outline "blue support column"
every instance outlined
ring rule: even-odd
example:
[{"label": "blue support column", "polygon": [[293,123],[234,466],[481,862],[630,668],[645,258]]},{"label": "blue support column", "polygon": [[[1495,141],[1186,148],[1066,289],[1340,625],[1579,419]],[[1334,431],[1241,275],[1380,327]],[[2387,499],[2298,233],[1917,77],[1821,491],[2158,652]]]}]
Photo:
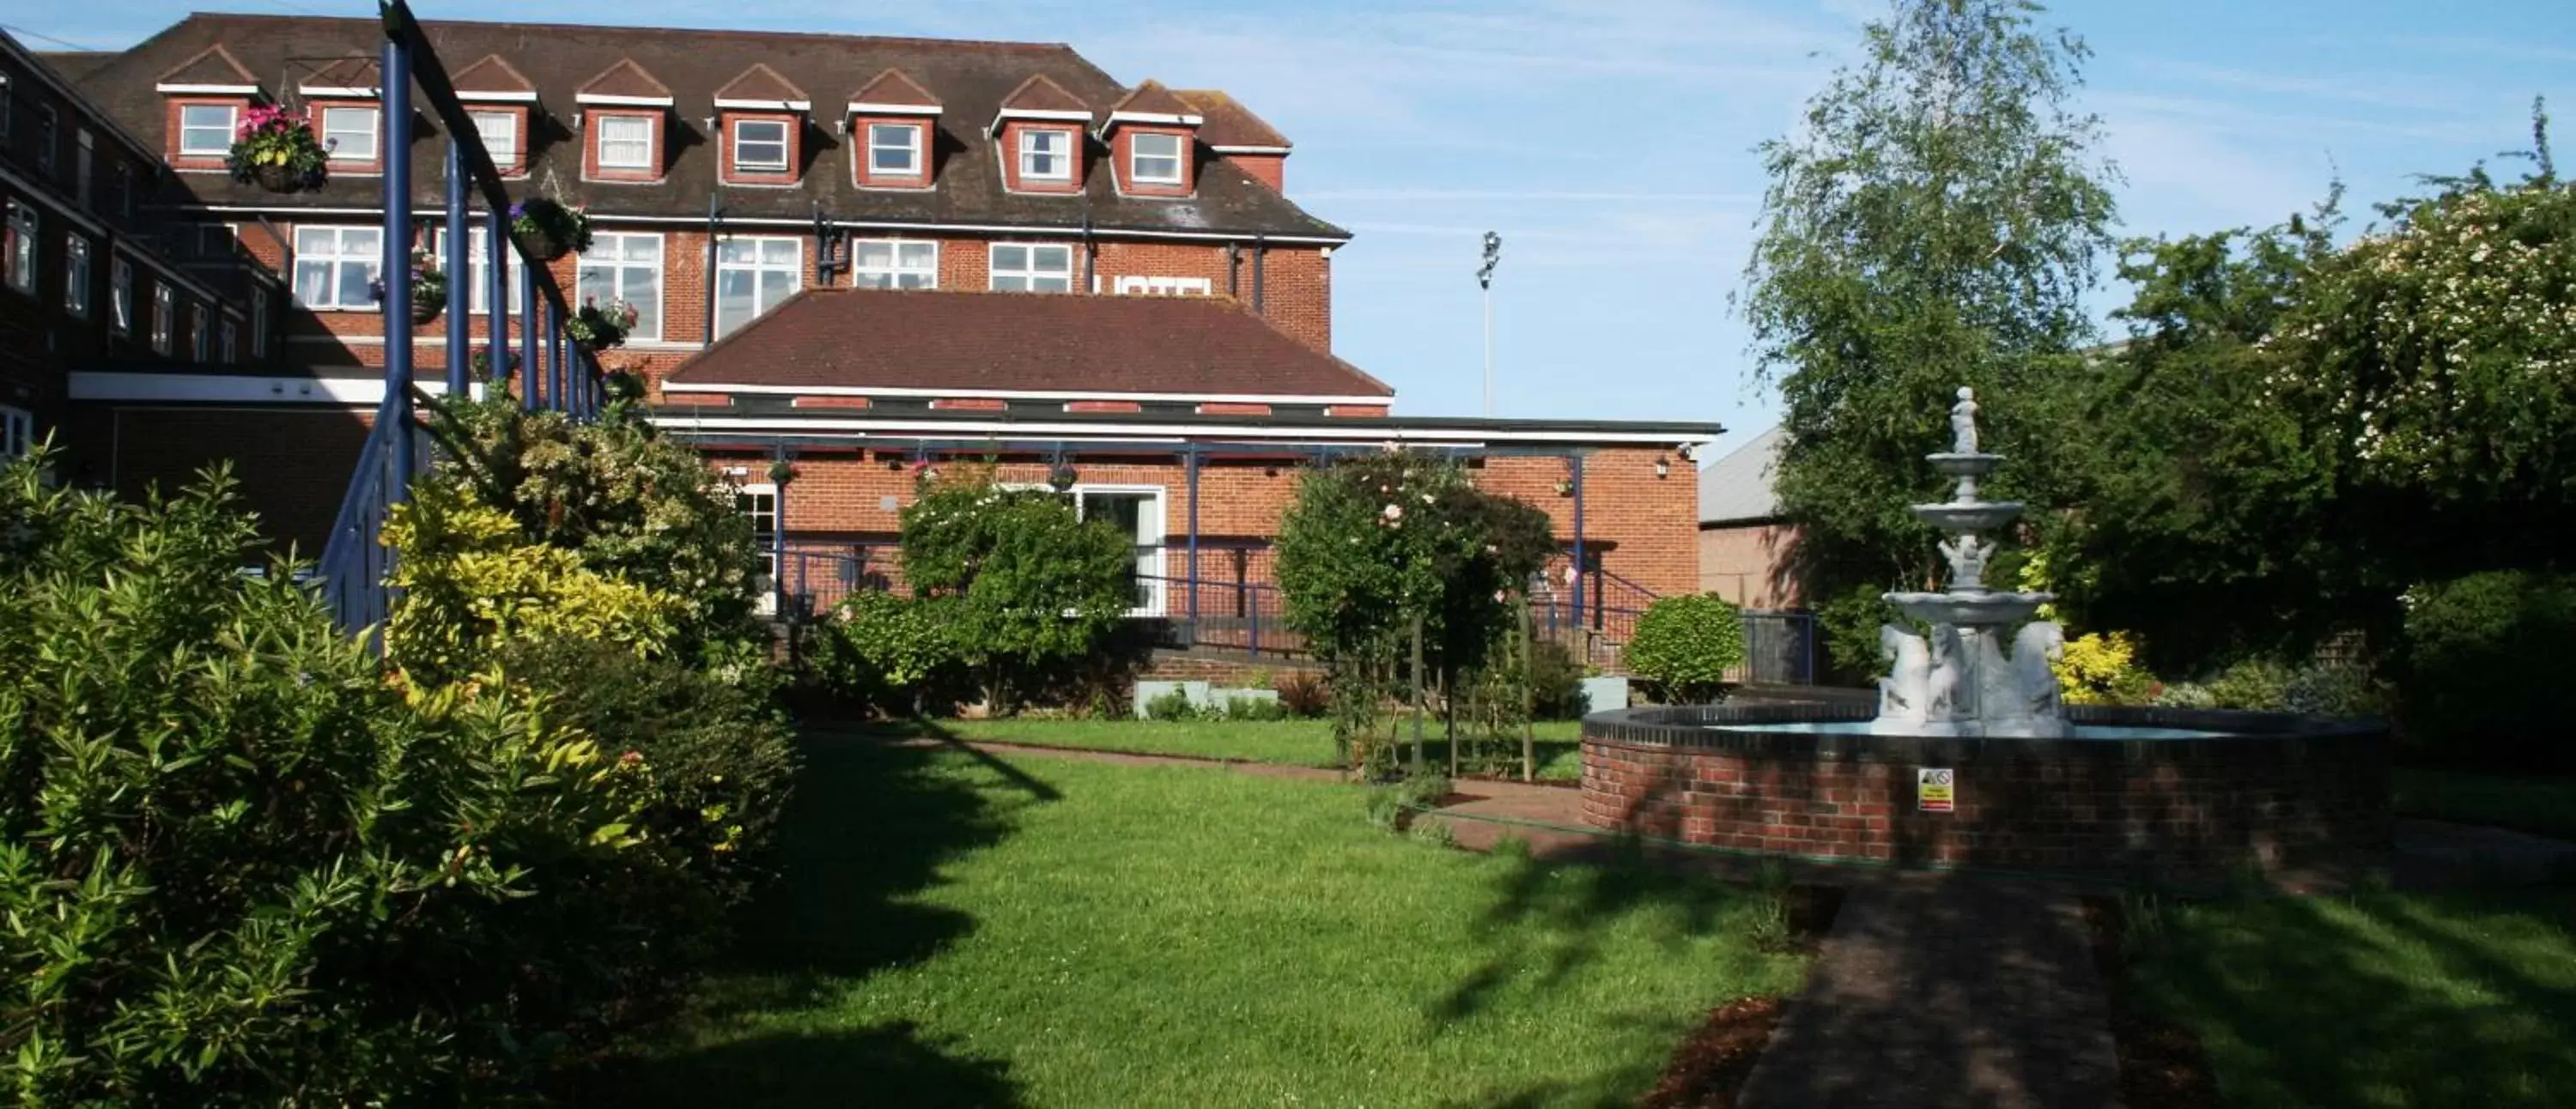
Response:
[{"label": "blue support column", "polygon": [[1583,584],[1586,571],[1584,459],[1580,452],[1569,456],[1570,480],[1573,498],[1573,530],[1572,563],[1573,579],[1570,583],[1572,597],[1571,624],[1578,635],[1584,626],[1584,607]]},{"label": "blue support column", "polygon": [[445,268],[449,303],[447,307],[446,382],[448,396],[463,397],[468,389],[470,329],[469,321],[471,296],[469,237],[466,219],[466,179],[457,138],[451,135],[445,147]]},{"label": "blue support column", "polygon": [[548,400],[550,408],[569,414],[574,410],[566,394],[566,352],[571,343],[564,319],[557,313],[549,330],[549,367]]},{"label": "blue support column", "polygon": [[1191,636],[1194,643],[1198,616],[1199,550],[1199,510],[1200,468],[1198,447],[1193,444],[1185,448],[1185,463],[1188,494],[1187,523],[1187,612],[1191,625]]},{"label": "blue support column", "polygon": [[506,373],[510,347],[509,337],[510,319],[506,260],[511,249],[506,233],[506,212],[495,211],[488,214],[486,253],[488,293],[487,321],[488,337],[486,347],[491,365],[490,380],[497,381]]},{"label": "blue support column", "polygon": [[537,406],[537,388],[539,373],[540,315],[551,316],[551,307],[540,308],[536,290],[535,265],[521,265],[520,282],[523,304],[519,326],[521,353],[517,371],[524,410],[534,411]]},{"label": "blue support column", "polygon": [[385,126],[382,230],[385,264],[382,272],[385,345],[385,401],[379,417],[396,421],[390,440],[394,468],[387,500],[395,504],[407,500],[409,483],[414,473],[412,422],[413,348],[410,320],[414,292],[410,262],[412,241],[410,55],[404,44],[388,41],[383,49],[381,69]]}]

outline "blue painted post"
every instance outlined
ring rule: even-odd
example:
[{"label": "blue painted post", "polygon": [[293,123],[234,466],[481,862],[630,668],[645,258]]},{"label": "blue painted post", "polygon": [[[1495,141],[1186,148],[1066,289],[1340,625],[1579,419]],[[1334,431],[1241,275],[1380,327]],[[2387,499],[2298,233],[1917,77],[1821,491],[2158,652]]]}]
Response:
[{"label": "blue painted post", "polygon": [[1197,634],[1199,563],[1199,507],[1200,469],[1198,447],[1193,444],[1185,448],[1186,481],[1188,489],[1187,534],[1187,610],[1193,643]]},{"label": "blue painted post", "polygon": [[565,387],[566,352],[572,341],[565,326],[566,321],[560,313],[551,317],[550,335],[548,398],[550,408],[570,415],[574,407],[569,403]]},{"label": "blue painted post", "polygon": [[1586,572],[1584,460],[1580,452],[1569,456],[1570,480],[1573,498],[1573,536],[1572,559],[1573,578],[1570,591],[1572,595],[1571,624],[1578,634],[1584,625],[1584,607],[1583,584]]},{"label": "blue painted post", "polygon": [[466,180],[457,137],[451,136],[445,147],[446,220],[445,225],[446,247],[444,264],[449,303],[447,307],[446,380],[447,392],[450,397],[464,397],[468,388],[470,330],[468,320],[472,295],[466,207]]},{"label": "blue painted post", "polygon": [[523,408],[533,412],[537,407],[537,388],[539,372],[540,329],[539,320],[541,312],[551,316],[551,307],[540,309],[536,292],[535,265],[521,265],[520,280],[523,305],[520,322],[521,353],[517,373],[521,389]]},{"label": "blue painted post", "polygon": [[390,41],[384,46],[381,67],[386,127],[383,186],[384,205],[382,229],[385,264],[383,269],[385,337],[385,401],[379,417],[396,420],[390,440],[394,469],[388,503],[405,501],[414,471],[411,391],[413,383],[411,308],[414,291],[410,263],[412,235],[411,170],[410,54],[405,45]]},{"label": "blue painted post", "polygon": [[507,270],[505,263],[511,249],[506,235],[507,213],[497,211],[487,213],[487,268],[488,300],[487,323],[488,336],[486,347],[491,364],[488,380],[497,381],[505,374],[510,351]]}]

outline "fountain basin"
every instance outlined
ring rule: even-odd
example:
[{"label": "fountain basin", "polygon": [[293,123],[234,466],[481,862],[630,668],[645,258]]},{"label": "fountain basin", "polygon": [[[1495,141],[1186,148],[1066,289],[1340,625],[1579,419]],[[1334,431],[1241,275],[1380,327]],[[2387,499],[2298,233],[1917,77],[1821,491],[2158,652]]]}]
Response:
[{"label": "fountain basin", "polygon": [[2024,506],[2019,502],[1965,501],[1910,506],[1910,512],[1919,519],[1948,534],[1981,534],[1999,529],[2019,516]]},{"label": "fountain basin", "polygon": [[1939,452],[1924,456],[1926,460],[1938,473],[1952,477],[1982,477],[1997,469],[2005,456],[1988,453]]},{"label": "fountain basin", "polygon": [[[2086,876],[2208,878],[2243,864],[2340,859],[2389,844],[2388,731],[2381,723],[2254,713],[2075,706],[2064,709],[2074,735],[2056,739],[1890,735],[1872,731],[1872,709],[1856,701],[1850,705],[1665,706],[1593,714],[1582,725],[1584,819],[1596,827],[1701,846],[1816,859],[2038,871]],[[1952,771],[1953,810],[1927,811],[1917,787],[1921,770]]]},{"label": "fountain basin", "polygon": [[2011,625],[2031,619],[2040,607],[2055,599],[2053,594],[1985,592],[1932,593],[1904,592],[1883,594],[1884,599],[1909,618],[1933,624],[1950,624],[1965,627]]}]

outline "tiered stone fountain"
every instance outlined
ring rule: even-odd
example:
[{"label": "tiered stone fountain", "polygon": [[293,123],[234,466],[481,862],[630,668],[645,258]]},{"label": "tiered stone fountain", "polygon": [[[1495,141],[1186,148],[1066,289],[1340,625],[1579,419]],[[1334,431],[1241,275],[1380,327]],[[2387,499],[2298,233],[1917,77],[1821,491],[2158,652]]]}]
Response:
[{"label": "tiered stone fountain", "polygon": [[[2057,623],[2030,620],[2051,594],[1992,591],[1982,581],[1996,543],[1984,537],[2019,517],[2022,504],[1980,500],[1977,482],[1997,468],[2004,456],[1979,451],[1974,391],[1963,386],[1951,411],[1953,450],[1925,456],[1936,470],[1955,479],[1954,497],[1949,502],[1912,506],[1913,514],[1950,536],[1938,546],[1952,571],[1944,593],[1892,592],[1884,597],[1906,616],[1930,625],[1926,636],[1889,624],[1881,629],[1882,656],[1892,670],[1879,684],[1879,714],[1871,728],[1880,734],[2054,738],[2067,734],[2051,662],[2061,650],[2062,634]],[[2009,655],[2001,646],[2008,629],[2018,623]]]}]

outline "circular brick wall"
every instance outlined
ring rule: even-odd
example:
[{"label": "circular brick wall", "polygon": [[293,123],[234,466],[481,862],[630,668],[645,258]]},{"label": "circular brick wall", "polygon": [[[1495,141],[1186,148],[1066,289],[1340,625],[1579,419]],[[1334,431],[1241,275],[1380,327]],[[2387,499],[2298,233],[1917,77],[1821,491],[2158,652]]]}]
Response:
[{"label": "circular brick wall", "polygon": [[[1682,706],[1633,709],[1590,715],[1581,729],[1584,818],[1595,826],[1692,844],[1806,857],[2066,872],[2141,874],[2204,873],[2247,861],[2278,862],[2387,846],[2392,827],[2387,792],[2388,732],[2376,722],[2328,721],[2277,714],[2085,707],[2066,710],[2076,723],[2182,728],[2232,733],[2218,738],[2144,740],[1929,738],[1758,730],[1763,723],[1868,719],[1869,712],[1824,706]],[[1953,771],[1952,811],[1926,811],[1916,788],[1922,768]]]}]

